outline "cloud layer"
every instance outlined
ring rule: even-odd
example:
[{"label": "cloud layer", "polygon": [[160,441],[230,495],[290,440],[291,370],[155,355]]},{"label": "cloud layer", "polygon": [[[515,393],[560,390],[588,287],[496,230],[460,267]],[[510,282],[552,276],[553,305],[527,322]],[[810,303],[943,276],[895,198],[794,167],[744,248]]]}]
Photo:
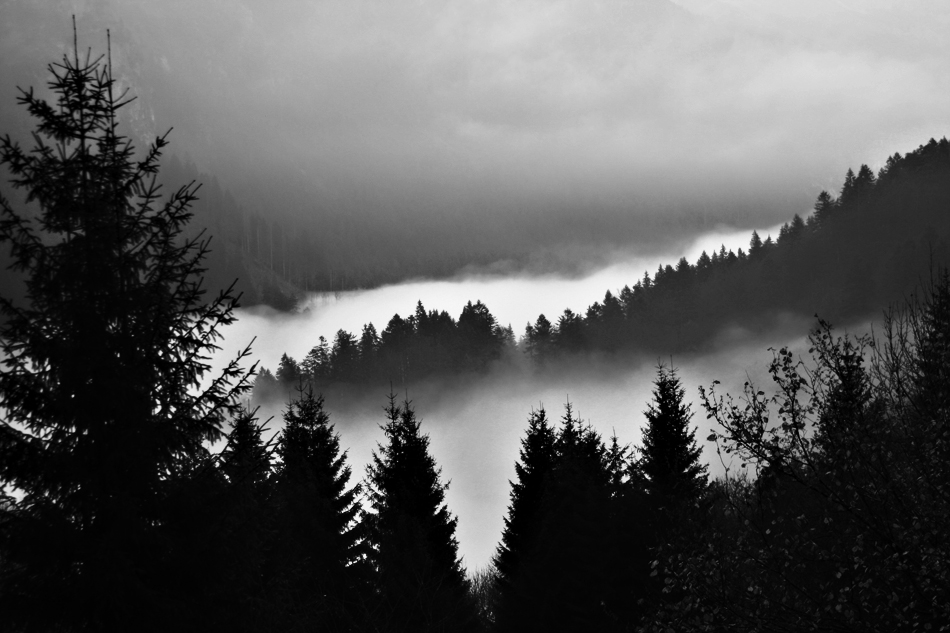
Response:
[{"label": "cloud layer", "polygon": [[[611,214],[702,208],[703,203],[778,201],[760,210],[771,222],[810,202],[820,187],[838,187],[845,168],[908,149],[950,128],[950,46],[943,35],[950,24],[950,7],[935,0],[804,2],[627,0],[623,2],[560,0],[383,3],[377,0],[101,2],[64,2],[52,10],[41,4],[6,3],[6,35],[49,56],[68,42],[68,13],[74,10],[95,44],[105,26],[113,28],[117,67],[143,97],[139,125],[163,129],[174,123],[182,130],[174,142],[236,189],[247,180],[293,182],[302,188],[300,204],[375,207],[381,212],[515,214],[538,207]],[[43,35],[24,42],[12,35],[25,29]]]}]

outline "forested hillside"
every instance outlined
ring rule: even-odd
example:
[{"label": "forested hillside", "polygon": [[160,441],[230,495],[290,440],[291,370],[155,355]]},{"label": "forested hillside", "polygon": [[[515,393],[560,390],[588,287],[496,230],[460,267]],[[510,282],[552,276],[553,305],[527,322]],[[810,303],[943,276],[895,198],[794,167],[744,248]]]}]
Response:
[{"label": "forested hillside", "polygon": [[664,354],[704,350],[726,328],[736,326],[750,332],[766,332],[782,315],[819,316],[840,324],[871,317],[883,306],[903,298],[936,268],[950,263],[950,142],[932,140],[904,156],[893,154],[876,176],[865,164],[855,173],[849,169],[837,198],[822,190],[811,214],[805,218],[795,215],[774,237],[752,233],[748,250],[704,252],[694,264],[683,258],[674,265],[668,264],[617,291],[606,291],[603,301],[590,305],[582,315],[568,309],[553,319],[541,314],[516,343],[514,331],[500,326],[485,304],[468,302],[457,320],[444,311],[427,311],[420,302],[408,317],[395,316],[381,329],[367,323],[359,337],[344,330],[318,339],[307,357],[298,361],[285,355],[275,373],[264,370],[258,380],[258,395],[289,391],[300,378],[324,387],[335,382],[380,383],[418,379],[429,375],[481,370],[488,363],[522,352],[538,363],[555,363],[574,354],[596,352],[612,354]]}]

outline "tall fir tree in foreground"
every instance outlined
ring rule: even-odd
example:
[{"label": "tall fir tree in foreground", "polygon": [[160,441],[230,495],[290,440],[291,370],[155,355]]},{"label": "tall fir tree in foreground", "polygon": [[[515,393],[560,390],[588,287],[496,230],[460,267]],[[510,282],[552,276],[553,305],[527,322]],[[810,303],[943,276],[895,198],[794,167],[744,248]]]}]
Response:
[{"label": "tall fir tree in foreground", "polygon": [[218,535],[223,560],[221,577],[217,579],[221,589],[217,599],[222,605],[219,626],[230,631],[264,631],[272,613],[268,587],[272,574],[268,573],[267,548],[275,538],[272,460],[273,448],[270,442],[264,442],[263,435],[267,430],[257,421],[256,412],[245,407],[232,422],[225,446],[220,453],[220,471],[226,481],[223,487],[223,503],[216,504],[220,529]]},{"label": "tall fir tree in foreground", "polygon": [[530,620],[525,608],[533,587],[544,580],[534,577],[530,568],[531,560],[542,527],[544,499],[556,458],[555,448],[556,432],[548,422],[545,409],[530,412],[526,436],[522,439],[519,460],[515,466],[517,480],[511,483],[510,502],[501,541],[498,546],[493,562],[496,573],[495,578],[497,602],[493,610],[497,631],[524,630]]},{"label": "tall fir tree in foreground", "polygon": [[695,441],[695,428],[690,428],[692,414],[690,405],[684,401],[685,391],[674,368],[660,365],[654,382],[653,399],[644,413],[647,419],[647,425],[642,431],[642,447],[637,466],[644,479],[644,487],[656,504],[660,506],[697,499],[707,486],[707,466],[700,461],[701,450]]},{"label": "tall fir tree in foreground", "polygon": [[346,452],[340,449],[339,438],[323,406],[323,398],[314,394],[310,386],[299,388],[297,397],[288,404],[283,416],[285,424],[277,449],[281,462],[276,474],[275,513],[277,539],[272,548],[273,566],[278,572],[274,602],[281,605],[276,616],[277,629],[292,630],[348,631],[360,627],[366,591],[367,576],[358,521],[360,485],[350,486],[351,469],[346,463]]},{"label": "tall fir tree in foreground", "polygon": [[610,548],[611,480],[605,447],[598,433],[575,414],[571,404],[567,402],[555,445],[557,459],[547,500],[546,516],[540,540],[542,544],[544,577],[548,579],[549,587],[539,586],[545,597],[544,608],[537,613],[537,631],[579,631],[604,632],[612,630],[605,604],[615,561]]},{"label": "tall fir tree in foreground", "polygon": [[628,597],[623,593],[628,584],[622,577],[627,562],[618,563],[618,502],[622,477],[616,471],[622,458],[622,448],[616,447],[613,454],[605,447],[598,433],[578,419],[568,403],[559,430],[548,425],[544,411],[532,412],[516,471],[517,481],[511,483],[511,501],[501,542],[494,559],[495,572],[496,604],[493,612],[495,631],[586,631],[599,632],[620,630],[621,624],[612,610]]},{"label": "tall fir tree in foreground", "polygon": [[235,396],[246,389],[246,376],[235,359],[215,380],[203,381],[221,327],[234,321],[235,298],[226,292],[205,303],[200,279],[208,240],[183,236],[197,188],[188,184],[162,199],[156,180],[164,135],[141,157],[117,129],[120,110],[131,99],[115,94],[110,65],[101,57],[81,54],[74,40],[73,52],[49,67],[52,104],[24,90],[18,100],[36,120],[33,149],[25,150],[7,136],[0,140],[0,160],[35,211],[19,210],[0,197],[0,238],[26,279],[27,299],[21,306],[0,297],[4,320],[0,334],[3,368],[0,374],[0,487],[15,492],[0,515],[0,613],[7,626],[17,630],[175,630],[206,606],[190,585],[174,579],[190,575],[182,560],[169,553],[178,542],[210,545],[213,537],[198,524],[174,523],[196,489],[213,474],[207,447],[222,436],[222,423],[238,410]]},{"label": "tall fir tree in foreground", "polygon": [[429,451],[429,437],[420,433],[420,425],[408,400],[398,406],[392,393],[386,412],[388,419],[383,428],[387,443],[378,447],[368,468],[368,479],[370,510],[364,518],[375,575],[378,601],[375,610],[375,630],[399,632],[449,632],[474,630],[477,625],[476,607],[468,592],[468,583],[458,555],[455,534],[457,519],[452,516],[445,504],[446,484],[441,483],[439,470]]}]

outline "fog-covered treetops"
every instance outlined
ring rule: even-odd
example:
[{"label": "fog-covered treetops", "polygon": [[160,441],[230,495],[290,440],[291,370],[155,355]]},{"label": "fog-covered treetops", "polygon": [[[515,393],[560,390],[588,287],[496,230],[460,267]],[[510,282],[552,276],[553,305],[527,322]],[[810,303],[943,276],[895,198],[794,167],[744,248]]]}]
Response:
[{"label": "fog-covered treetops", "polygon": [[[358,344],[355,335],[342,331],[309,352],[306,378],[326,387],[338,382],[386,384],[387,380],[410,381],[449,372],[481,371],[487,363],[518,363],[524,356],[538,367],[566,365],[578,354],[602,353],[615,356],[693,352],[706,350],[725,327],[740,327],[751,333],[768,331],[781,314],[807,319],[817,313],[830,320],[847,323],[869,317],[882,306],[902,298],[932,266],[950,265],[950,217],[944,212],[950,201],[950,141],[933,139],[912,152],[890,156],[876,176],[863,164],[856,175],[850,169],[837,198],[826,191],[818,193],[813,212],[805,217],[796,214],[773,236],[752,232],[748,249],[703,252],[693,264],[682,258],[675,264],[667,264],[616,291],[607,290],[603,300],[590,305],[582,314],[567,308],[558,316],[540,314],[516,341],[514,329],[501,328],[485,304],[468,302],[457,321],[444,311],[428,310],[418,301],[414,313],[405,318],[396,314],[377,337],[376,327],[368,323]],[[260,397],[281,387],[266,378],[258,384]],[[350,359],[344,351],[351,348],[364,350]],[[481,323],[481,335],[475,336],[474,321]],[[293,389],[293,381],[286,381],[281,389]]]}]

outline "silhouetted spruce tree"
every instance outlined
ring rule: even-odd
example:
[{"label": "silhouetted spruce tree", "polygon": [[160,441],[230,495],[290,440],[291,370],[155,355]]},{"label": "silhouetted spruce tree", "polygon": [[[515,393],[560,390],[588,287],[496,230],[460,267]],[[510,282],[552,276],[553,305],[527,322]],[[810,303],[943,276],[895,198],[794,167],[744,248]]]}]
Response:
[{"label": "silhouetted spruce tree", "polygon": [[537,621],[543,624],[539,631],[609,631],[614,629],[612,619],[605,607],[615,579],[616,564],[610,550],[612,526],[611,521],[611,475],[606,449],[598,433],[575,416],[571,404],[567,402],[555,445],[557,458],[547,495],[547,514],[540,537],[545,555],[543,566],[548,586],[542,585],[537,588],[546,594],[546,609],[537,615]]},{"label": "silhouetted spruce tree", "polygon": [[[605,606],[613,594],[612,583],[616,578],[611,569],[613,559],[611,511],[612,479],[606,451],[598,433],[577,421],[569,403],[557,434],[535,419],[530,420],[528,440],[539,469],[532,473],[525,472],[524,483],[534,483],[531,487],[513,487],[513,500],[502,541],[495,559],[499,572],[499,605],[495,629],[501,631],[610,631],[617,624]],[[549,469],[544,469],[547,450],[551,456]],[[519,503],[515,505],[515,492]]]},{"label": "silhouetted spruce tree", "polygon": [[857,175],[856,176],[854,182],[855,191],[858,195],[860,199],[865,200],[877,181],[871,169],[866,164],[862,164]]},{"label": "silhouetted spruce tree", "polygon": [[575,416],[571,404],[567,403],[555,446],[557,457],[551,485],[548,489],[547,514],[540,537],[544,554],[541,562],[548,584],[537,588],[545,593],[545,608],[536,615],[536,622],[541,623],[540,631],[614,631],[612,619],[605,606],[613,587],[615,564],[612,550],[611,499],[612,484],[606,449],[598,433]]},{"label": "silhouetted spruce tree", "polygon": [[11,250],[14,267],[26,276],[27,300],[20,306],[2,298],[0,397],[0,488],[10,487],[19,493],[0,523],[0,618],[11,630],[174,630],[201,625],[211,587],[186,581],[212,570],[187,568],[180,554],[182,543],[197,550],[214,539],[198,516],[176,523],[202,486],[215,477],[207,446],[222,437],[221,423],[238,410],[236,396],[248,387],[237,358],[214,380],[200,385],[221,327],[232,322],[235,299],[227,291],[205,304],[201,287],[202,261],[208,251],[207,239],[183,237],[197,187],[188,184],[162,199],[155,180],[165,136],[159,137],[142,157],[118,130],[119,113],[129,99],[115,93],[110,67],[102,57],[80,56],[76,42],[72,53],[50,67],[53,104],[23,90],[19,100],[37,121],[34,149],[25,151],[8,137],[0,138],[0,160],[36,211],[16,211],[8,200],[0,198],[0,238]]},{"label": "silhouetted spruce tree", "polygon": [[756,257],[762,253],[763,249],[763,243],[758,233],[754,230],[751,237],[750,241],[749,252],[749,257]]},{"label": "silhouetted spruce tree", "polygon": [[487,363],[500,357],[504,344],[504,334],[486,305],[479,301],[474,304],[470,301],[463,308],[457,324],[460,356],[457,360],[457,364],[464,369],[475,370],[483,368]]},{"label": "silhouetted spruce tree", "polygon": [[493,561],[495,567],[498,602],[494,610],[496,629],[500,631],[526,631],[534,618],[527,608],[528,594],[544,583],[545,579],[533,576],[530,560],[534,555],[543,519],[543,501],[555,460],[555,431],[547,422],[545,409],[530,412],[526,436],[522,439],[519,461],[515,466],[517,480],[511,483],[510,502],[504,530]]},{"label": "silhouetted spruce tree", "polygon": [[[704,272],[711,268],[714,262],[704,250],[701,254],[697,261],[696,267],[699,272]],[[714,250],[714,257],[718,258]]]},{"label": "silhouetted spruce tree", "polygon": [[277,538],[272,549],[272,566],[277,578],[272,599],[278,611],[272,624],[278,630],[347,631],[361,626],[367,592],[361,533],[357,520],[359,509],[357,501],[361,485],[349,486],[351,470],[346,464],[346,453],[340,450],[339,439],[323,406],[323,398],[308,387],[298,389],[298,397],[289,403],[283,415],[285,424],[277,449],[280,460],[275,483]]},{"label": "silhouetted spruce tree", "polygon": [[296,360],[284,353],[281,356],[275,375],[276,380],[286,391],[295,388],[299,383],[301,379],[301,373],[300,368]]},{"label": "silhouetted spruce tree", "polygon": [[359,348],[358,343],[354,335],[340,328],[335,335],[330,352],[330,359],[331,375],[333,379],[346,381],[351,380],[355,377],[359,364]]},{"label": "silhouetted spruce tree", "polygon": [[556,329],[555,343],[559,351],[576,352],[583,350],[585,343],[585,323],[583,318],[569,309],[565,309],[561,316],[559,317]]},{"label": "silhouetted spruce tree", "polygon": [[795,214],[790,224],[790,228],[788,236],[795,242],[801,239],[805,232],[805,223],[799,214]]},{"label": "silhouetted spruce tree", "polygon": [[278,382],[273,373],[267,368],[261,367],[258,371],[253,382],[253,397],[254,401],[267,401],[272,399],[278,395],[281,390]]},{"label": "silhouetted spruce tree", "polygon": [[845,205],[854,192],[856,178],[853,170],[849,168],[846,173],[845,180],[843,184],[839,200],[842,205]]},{"label": "silhouetted spruce tree", "polygon": [[645,412],[647,425],[642,432],[643,444],[637,467],[645,477],[645,487],[649,495],[660,505],[672,502],[696,499],[705,489],[707,480],[707,466],[700,462],[701,451],[695,441],[695,428],[690,429],[692,414],[690,405],[684,402],[685,392],[674,368],[660,365],[657,369],[652,401]]},{"label": "silhouetted spruce tree", "polygon": [[360,338],[358,352],[362,378],[370,378],[376,368],[375,366],[381,341],[376,329],[372,323],[364,324]]},{"label": "silhouetted spruce tree", "polygon": [[411,364],[409,351],[413,340],[414,331],[412,322],[395,314],[380,335],[381,343],[378,357],[382,361],[381,374],[394,380],[405,381],[414,369]]},{"label": "silhouetted spruce tree", "polygon": [[552,324],[542,313],[537,319],[534,325],[528,324],[526,327],[523,342],[526,354],[535,359],[540,360],[550,353],[554,338],[554,334]]},{"label": "silhouetted spruce tree", "polygon": [[320,336],[318,340],[318,344],[311,349],[305,357],[301,364],[301,373],[305,381],[312,383],[318,383],[328,377],[330,366],[330,347],[325,337]]},{"label": "silhouetted spruce tree", "polygon": [[245,409],[233,420],[226,444],[220,455],[221,470],[227,479],[225,498],[218,541],[222,550],[224,574],[218,599],[222,602],[220,626],[232,631],[257,631],[266,629],[272,615],[267,586],[270,579],[266,569],[266,549],[274,539],[271,448],[262,438],[263,427],[257,421],[254,411]]},{"label": "silhouetted spruce tree", "polygon": [[644,615],[651,613],[650,604],[660,590],[651,577],[657,539],[653,524],[648,518],[653,511],[641,478],[636,472],[629,446],[620,444],[615,434],[607,445],[606,460],[610,494],[609,517],[601,535],[612,562],[622,561],[621,565],[607,563],[604,567],[605,583],[604,608],[611,616],[613,629],[629,630],[639,623]]},{"label": "silhouetted spruce tree", "polygon": [[814,208],[814,212],[808,219],[808,226],[815,230],[819,230],[826,226],[837,205],[836,201],[828,192],[823,190],[818,196]]},{"label": "silhouetted spruce tree", "polygon": [[379,445],[367,470],[370,508],[364,518],[370,549],[370,560],[374,567],[378,599],[374,630],[406,632],[465,631],[474,629],[478,623],[476,607],[468,592],[468,584],[458,555],[455,534],[457,519],[452,516],[444,502],[446,485],[441,483],[438,469],[428,449],[429,437],[422,434],[409,400],[398,406],[392,393],[386,411],[388,419],[383,428],[387,441],[386,445]]}]

